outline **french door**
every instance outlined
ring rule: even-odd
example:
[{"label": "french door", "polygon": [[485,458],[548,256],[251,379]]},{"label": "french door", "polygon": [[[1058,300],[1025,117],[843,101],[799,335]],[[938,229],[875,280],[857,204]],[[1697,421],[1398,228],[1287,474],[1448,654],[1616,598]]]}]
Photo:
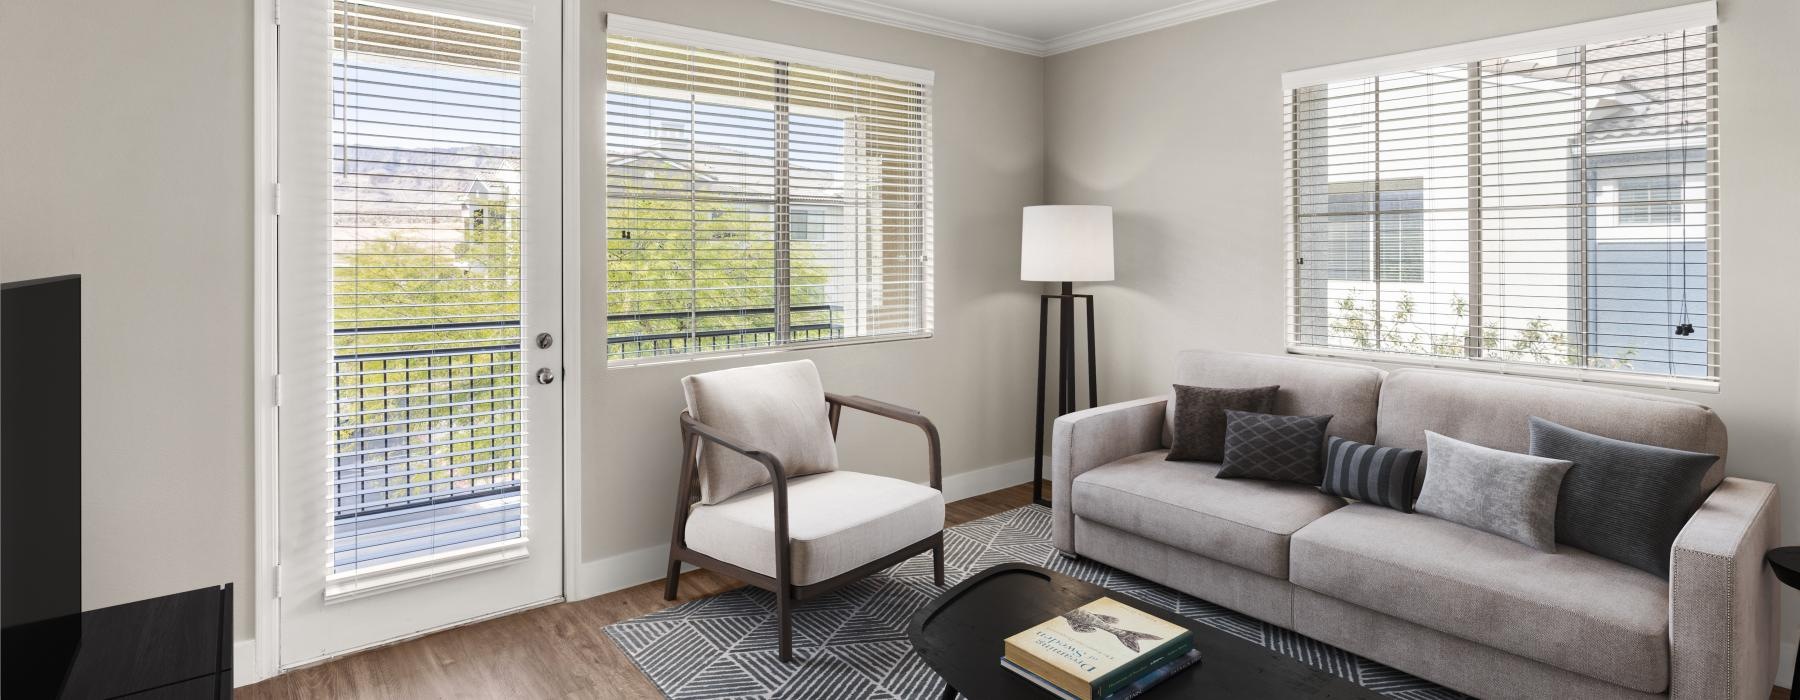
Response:
[{"label": "french door", "polygon": [[278,243],[280,495],[278,580],[280,663],[283,668],[560,598],[562,588],[561,113],[560,3],[555,0],[281,0],[279,14]]}]

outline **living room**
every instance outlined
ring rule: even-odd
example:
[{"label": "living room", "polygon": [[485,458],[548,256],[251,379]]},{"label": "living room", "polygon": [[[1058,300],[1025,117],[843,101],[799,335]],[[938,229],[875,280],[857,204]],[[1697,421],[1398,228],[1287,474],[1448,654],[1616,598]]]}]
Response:
[{"label": "living room", "polygon": [[[1422,0],[207,0],[102,4],[17,0],[0,5],[0,126],[11,136],[0,169],[18,201],[0,232],[3,554],[7,697],[770,697],[1558,697],[1787,697],[1800,645],[1799,562],[1780,517],[1800,492],[1800,314],[1784,292],[1800,239],[1781,211],[1800,186],[1798,4],[1782,0],[1435,3]],[[1144,686],[1073,690],[1002,643],[1042,622],[1070,626],[1101,596],[1176,627],[1182,653],[1108,677]],[[190,622],[206,643],[160,643]]]}]

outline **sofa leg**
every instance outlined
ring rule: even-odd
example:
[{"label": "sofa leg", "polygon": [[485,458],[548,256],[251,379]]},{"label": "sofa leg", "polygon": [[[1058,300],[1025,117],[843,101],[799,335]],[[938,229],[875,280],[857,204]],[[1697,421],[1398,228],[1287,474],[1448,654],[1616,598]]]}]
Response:
[{"label": "sofa leg", "polygon": [[939,541],[932,547],[934,570],[934,582],[936,586],[941,587],[945,586],[944,565],[944,550],[941,535]]},{"label": "sofa leg", "polygon": [[783,662],[789,662],[793,661],[792,652],[792,608],[793,604],[790,593],[786,590],[787,586],[779,586],[784,590],[777,594],[778,604],[778,659]]},{"label": "sofa leg", "polygon": [[1078,561],[1082,558],[1078,554],[1071,552],[1066,552],[1061,550],[1057,550],[1057,553],[1066,560],[1074,561]]},{"label": "sofa leg", "polygon": [[677,559],[671,556],[667,569],[664,593],[664,599],[671,601],[676,599],[678,595],[679,579],[681,562]]}]

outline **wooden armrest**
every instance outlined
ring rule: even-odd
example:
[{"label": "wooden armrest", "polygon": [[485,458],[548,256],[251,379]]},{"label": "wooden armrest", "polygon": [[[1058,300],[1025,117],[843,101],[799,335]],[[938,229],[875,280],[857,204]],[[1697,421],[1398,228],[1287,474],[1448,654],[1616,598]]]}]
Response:
[{"label": "wooden armrest", "polygon": [[942,491],[941,464],[941,451],[939,435],[934,423],[918,411],[881,401],[860,396],[847,396],[826,392],[826,399],[830,407],[830,422],[835,437],[840,409],[846,407],[918,426],[925,432],[928,442],[929,472],[929,483],[932,488]]}]

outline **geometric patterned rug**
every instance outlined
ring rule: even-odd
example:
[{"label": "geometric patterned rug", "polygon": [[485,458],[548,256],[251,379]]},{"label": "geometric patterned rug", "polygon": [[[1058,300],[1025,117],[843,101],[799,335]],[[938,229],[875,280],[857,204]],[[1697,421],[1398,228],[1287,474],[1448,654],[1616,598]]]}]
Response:
[{"label": "geometric patterned rug", "polygon": [[[748,586],[605,627],[605,631],[665,695],[676,700],[774,698],[847,700],[937,698],[944,685],[912,649],[904,630],[913,613],[943,591],[933,584],[929,552],[795,608],[792,665],[778,661],[773,594]],[[1050,541],[1051,511],[1032,504],[945,530],[946,584],[952,585],[969,575],[1000,563],[1021,562],[1039,565],[1159,605],[1246,640],[1287,655],[1382,694],[1404,700],[1455,700],[1466,696],[1326,644],[1088,560],[1071,561],[1057,555]]]}]

